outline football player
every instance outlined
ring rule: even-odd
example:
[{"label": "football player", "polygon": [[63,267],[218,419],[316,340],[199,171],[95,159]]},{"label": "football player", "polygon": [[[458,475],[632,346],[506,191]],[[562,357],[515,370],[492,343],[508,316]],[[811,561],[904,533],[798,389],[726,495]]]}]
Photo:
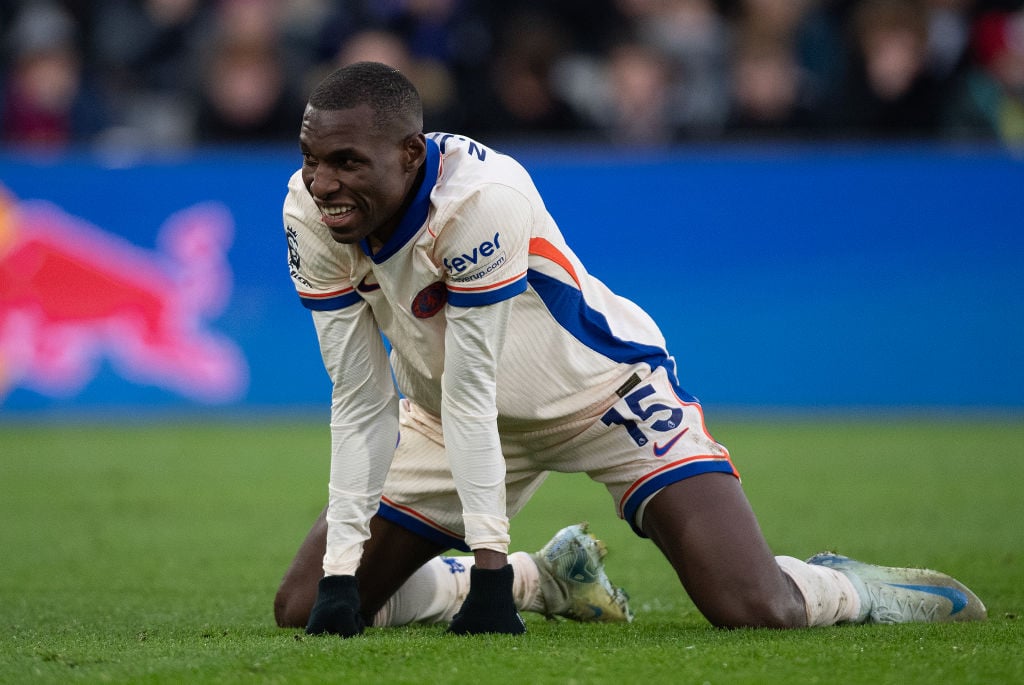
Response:
[{"label": "football player", "polygon": [[[943,573],[873,566],[826,553],[805,561],[773,554],[760,531],[728,452],[707,430],[699,401],[681,388],[661,332],[649,315],[590,275],[567,243],[526,170],[516,160],[465,136],[424,132],[419,94],[400,72],[384,64],[363,62],[341,68],[324,79],[310,95],[299,133],[303,164],[290,180],[283,211],[292,281],[313,318],[325,366],[333,382],[331,421],[332,451],[325,525],[314,530],[323,540],[322,568],[309,561],[319,545],[304,545],[295,564],[308,572],[291,575],[278,598],[284,602],[296,588],[316,596],[306,626],[309,633],[359,634],[416,571],[451,547],[473,553],[468,593],[447,629],[453,633],[522,633],[525,629],[515,599],[515,569],[508,556],[509,523],[550,471],[585,473],[606,486],[625,522],[661,549],[699,610],[714,626],[806,627],[846,622],[971,620],[985,617],[985,607],[971,591]],[[634,246],[629,206],[640,198],[614,195],[587,199],[604,205],[621,238],[609,250]]]}]

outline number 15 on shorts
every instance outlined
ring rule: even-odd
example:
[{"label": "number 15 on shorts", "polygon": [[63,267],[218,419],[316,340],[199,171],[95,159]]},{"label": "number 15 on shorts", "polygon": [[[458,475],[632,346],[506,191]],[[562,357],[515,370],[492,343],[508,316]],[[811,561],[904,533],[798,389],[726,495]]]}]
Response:
[{"label": "number 15 on shorts", "polygon": [[618,425],[623,427],[638,446],[646,446],[648,439],[639,424],[644,423],[649,429],[661,433],[671,431],[678,427],[683,415],[682,408],[655,401],[645,402],[656,390],[650,383],[640,386],[626,395],[623,399],[630,413],[624,416],[617,408],[612,408],[600,418],[605,425]]}]

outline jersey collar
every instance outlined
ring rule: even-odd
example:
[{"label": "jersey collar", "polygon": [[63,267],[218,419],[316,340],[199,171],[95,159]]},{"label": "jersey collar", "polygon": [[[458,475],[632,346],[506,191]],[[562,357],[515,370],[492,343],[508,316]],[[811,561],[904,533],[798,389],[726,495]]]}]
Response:
[{"label": "jersey collar", "polygon": [[406,211],[394,233],[376,254],[373,253],[367,240],[363,239],[360,244],[365,254],[378,264],[385,261],[399,250],[416,234],[426,221],[430,206],[430,195],[436,183],[439,171],[440,152],[438,146],[433,140],[428,138],[426,144],[425,174],[412,202]]}]

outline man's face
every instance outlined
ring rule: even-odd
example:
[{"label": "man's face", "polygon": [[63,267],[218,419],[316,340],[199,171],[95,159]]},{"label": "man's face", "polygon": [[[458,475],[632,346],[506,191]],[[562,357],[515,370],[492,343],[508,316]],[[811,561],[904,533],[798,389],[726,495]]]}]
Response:
[{"label": "man's face", "polygon": [[323,110],[307,107],[303,117],[300,135],[300,145],[303,156],[302,176],[304,184],[321,211],[321,217],[335,241],[342,243],[355,243],[367,237],[378,248],[391,236],[401,218],[400,213],[425,155],[425,142],[422,134],[394,133],[374,128],[374,112],[368,105],[362,105],[355,108],[342,110]]}]

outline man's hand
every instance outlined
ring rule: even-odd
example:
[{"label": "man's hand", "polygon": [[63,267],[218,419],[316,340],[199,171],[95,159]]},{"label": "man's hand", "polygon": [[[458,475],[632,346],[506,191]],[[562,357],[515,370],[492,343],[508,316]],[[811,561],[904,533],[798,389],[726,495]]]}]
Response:
[{"label": "man's hand", "polygon": [[501,634],[521,634],[526,632],[526,626],[515,605],[512,591],[514,576],[512,565],[506,565],[501,570],[482,569],[475,565],[471,570],[471,580],[468,594],[458,613],[453,617],[447,632],[459,635],[492,633]]},{"label": "man's hand", "polygon": [[307,634],[314,635],[327,633],[339,635],[344,638],[360,634],[364,631],[365,624],[361,615],[357,581],[354,576],[346,575],[344,576],[325,576],[319,581],[316,601],[312,609],[306,629]]}]

